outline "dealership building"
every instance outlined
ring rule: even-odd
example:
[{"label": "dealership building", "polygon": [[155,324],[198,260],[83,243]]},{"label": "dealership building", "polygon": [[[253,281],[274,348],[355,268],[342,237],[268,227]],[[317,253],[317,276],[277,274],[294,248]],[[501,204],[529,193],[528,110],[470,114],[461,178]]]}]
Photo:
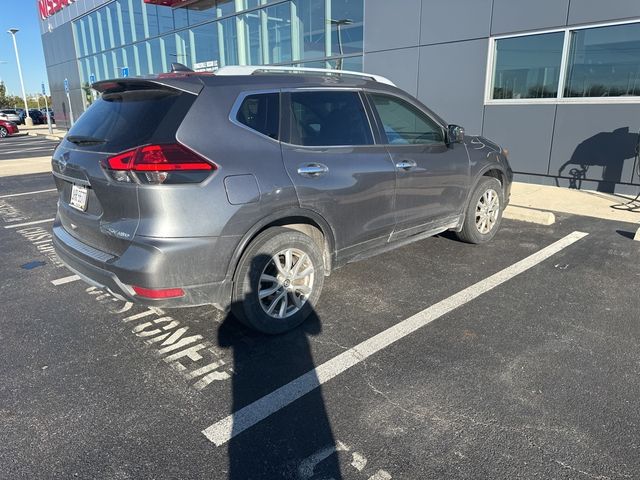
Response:
[{"label": "dealership building", "polygon": [[67,126],[88,107],[95,95],[88,86],[94,80],[167,72],[175,61],[197,70],[210,70],[229,65],[279,65],[345,69],[382,74],[424,102],[451,123],[462,125],[469,134],[482,134],[507,147],[517,180],[635,195],[640,188],[637,153],[640,128],[640,4],[639,0],[286,0],[38,0],[37,5],[55,117],[61,126]]}]

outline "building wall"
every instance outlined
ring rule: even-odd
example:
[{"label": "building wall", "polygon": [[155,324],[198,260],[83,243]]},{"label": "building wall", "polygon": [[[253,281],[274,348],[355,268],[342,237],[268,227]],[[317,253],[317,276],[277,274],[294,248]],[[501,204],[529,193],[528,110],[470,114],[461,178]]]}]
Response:
[{"label": "building wall", "polygon": [[402,0],[403,8],[398,8],[398,3],[385,0],[367,0],[365,8],[364,54],[363,67],[365,71],[385,75],[416,96],[450,122],[463,125],[470,134],[483,134],[508,148],[513,169],[517,172],[516,178],[525,181],[636,194],[640,180],[634,171],[635,157],[632,148],[637,142],[640,125],[640,103],[616,104],[568,104],[485,105],[485,88],[489,41],[492,36],[600,22],[640,18],[640,3],[636,0],[618,0],[611,2],[596,0],[439,0]]}]

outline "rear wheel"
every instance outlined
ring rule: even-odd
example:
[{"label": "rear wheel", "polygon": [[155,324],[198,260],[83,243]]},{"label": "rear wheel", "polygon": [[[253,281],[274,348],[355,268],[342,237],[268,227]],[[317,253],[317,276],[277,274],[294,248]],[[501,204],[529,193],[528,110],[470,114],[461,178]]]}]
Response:
[{"label": "rear wheel", "polygon": [[8,136],[8,132],[6,128],[2,126],[0,126],[0,138],[3,138]]},{"label": "rear wheel", "polygon": [[501,222],[504,205],[502,185],[496,178],[490,177],[483,177],[476,187],[470,199],[467,209],[462,229],[457,235],[459,239],[468,243],[478,244],[488,242],[494,237],[498,230]]},{"label": "rear wheel", "polygon": [[322,254],[317,244],[308,236],[296,231],[276,226],[267,230],[259,235],[250,245],[240,260],[234,280],[232,304],[232,311],[237,318],[248,326],[266,334],[276,334],[285,332],[301,324],[311,313],[320,295],[324,279],[324,270]]}]

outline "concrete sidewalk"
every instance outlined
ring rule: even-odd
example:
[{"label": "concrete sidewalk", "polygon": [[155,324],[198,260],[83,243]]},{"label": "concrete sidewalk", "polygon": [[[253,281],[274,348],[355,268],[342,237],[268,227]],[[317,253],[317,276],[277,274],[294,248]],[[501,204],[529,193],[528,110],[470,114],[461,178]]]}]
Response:
[{"label": "concrete sidewalk", "polygon": [[67,130],[56,128],[55,123],[53,126],[53,133],[49,133],[47,124],[43,125],[35,125],[31,127],[24,125],[19,126],[20,133],[26,133],[31,136],[43,136],[50,140],[61,140],[67,132]]},{"label": "concrete sidewalk", "polygon": [[[622,222],[640,224],[640,200],[633,202],[630,198],[598,192],[571,189],[559,187],[529,184],[514,182],[509,206],[555,212],[559,212]],[[622,205],[631,201],[627,206]]]}]

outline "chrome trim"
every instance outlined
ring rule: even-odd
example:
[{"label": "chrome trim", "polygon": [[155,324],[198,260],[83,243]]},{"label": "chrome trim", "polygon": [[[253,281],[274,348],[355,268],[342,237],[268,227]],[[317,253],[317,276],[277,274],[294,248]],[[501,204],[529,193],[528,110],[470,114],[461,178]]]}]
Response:
[{"label": "chrome trim", "polygon": [[57,177],[61,179],[69,182],[74,184],[86,186],[91,186],[90,182],[86,180],[73,177],[65,175],[61,173],[52,170],[52,174]]},{"label": "chrome trim", "polygon": [[[238,112],[246,97],[259,94],[282,93],[282,89],[261,89],[259,90],[255,90],[245,91],[239,94],[232,106],[228,118],[231,123],[252,133],[260,136],[278,144],[281,143],[280,139],[275,139],[258,131],[253,129],[237,120]],[[279,112],[279,130],[280,130],[281,112]],[[280,131],[278,133],[278,137],[280,137]],[[279,96],[279,103],[281,99]]]}]

